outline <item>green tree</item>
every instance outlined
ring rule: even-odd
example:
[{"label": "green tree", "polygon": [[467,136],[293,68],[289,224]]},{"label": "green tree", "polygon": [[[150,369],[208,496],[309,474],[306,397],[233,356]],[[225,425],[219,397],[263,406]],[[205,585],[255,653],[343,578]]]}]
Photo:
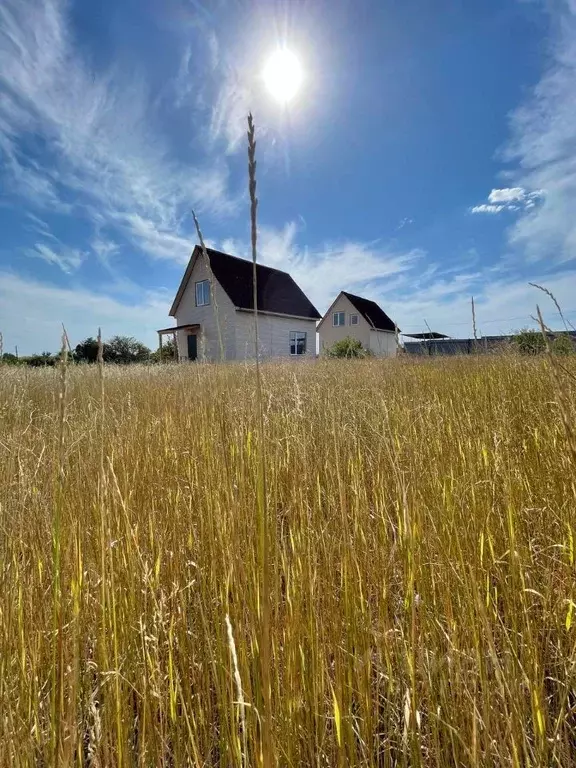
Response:
[{"label": "green tree", "polygon": [[114,336],[107,342],[104,357],[105,361],[123,364],[126,364],[149,361],[151,353],[150,349],[133,337],[121,336]]},{"label": "green tree", "polygon": [[347,337],[336,342],[325,351],[326,356],[332,358],[364,358],[372,355],[371,351],[363,347],[360,341],[351,337]]},{"label": "green tree", "polygon": [[79,362],[87,362],[91,363],[96,362],[98,351],[98,341],[92,337],[88,337],[76,346],[74,352],[74,359]]}]

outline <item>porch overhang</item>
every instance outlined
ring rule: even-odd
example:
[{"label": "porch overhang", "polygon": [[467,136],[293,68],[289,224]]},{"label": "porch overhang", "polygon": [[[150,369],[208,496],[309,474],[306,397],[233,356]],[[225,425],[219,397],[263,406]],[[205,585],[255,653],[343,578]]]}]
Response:
[{"label": "porch overhang", "polygon": [[200,324],[183,324],[181,325],[157,330],[159,340],[160,354],[160,362],[164,361],[162,350],[163,350],[163,338],[166,336],[172,336],[174,344],[174,356],[176,361],[178,361],[177,332],[182,331],[186,331],[190,332],[199,331],[200,327]]},{"label": "porch overhang", "polygon": [[200,330],[200,324],[184,324],[177,326],[163,329],[159,329],[157,332],[160,336],[173,334],[181,330]]}]

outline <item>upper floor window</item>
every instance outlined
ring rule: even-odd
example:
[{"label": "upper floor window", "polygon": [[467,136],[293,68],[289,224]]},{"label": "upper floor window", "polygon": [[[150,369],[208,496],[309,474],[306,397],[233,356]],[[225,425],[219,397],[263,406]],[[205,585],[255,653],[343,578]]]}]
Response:
[{"label": "upper floor window", "polygon": [[351,314],[350,317],[350,325],[357,325],[358,323],[358,315],[356,314]]},{"label": "upper floor window", "polygon": [[195,283],[196,293],[196,306],[205,306],[210,304],[210,280],[204,280]]},{"label": "upper floor window", "polygon": [[344,326],[345,324],[345,312],[334,312],[333,315],[333,326]]},{"label": "upper floor window", "polygon": [[290,334],[290,355],[302,355],[306,353],[307,332],[303,332],[292,331]]}]

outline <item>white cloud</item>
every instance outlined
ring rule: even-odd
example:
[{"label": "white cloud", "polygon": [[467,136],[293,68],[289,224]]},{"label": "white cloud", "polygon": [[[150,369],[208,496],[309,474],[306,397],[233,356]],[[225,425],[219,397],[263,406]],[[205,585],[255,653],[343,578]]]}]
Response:
[{"label": "white cloud", "polygon": [[[123,70],[113,69],[104,74],[90,70],[75,49],[68,26],[67,3],[63,0],[5,0],[0,7],[0,95],[0,152],[3,156],[4,187],[37,205],[62,212],[71,211],[70,199],[76,207],[95,206],[101,216],[115,224],[127,223],[126,234],[134,238],[135,245],[143,250],[166,235],[180,236],[182,211],[191,206],[214,213],[231,211],[235,205],[228,194],[228,169],[222,161],[191,166],[173,159],[167,141],[152,128],[155,114],[143,81],[126,77]],[[40,135],[43,141],[42,163],[22,156],[21,141]],[[142,228],[132,226],[130,216],[137,216],[149,222],[143,237],[139,237]],[[164,248],[160,257],[169,259]],[[157,248],[148,254],[158,256]],[[187,255],[176,254],[177,261]]]},{"label": "white cloud", "polygon": [[480,213],[497,214],[503,211],[514,211],[529,210],[535,207],[536,204],[545,194],[544,190],[537,190],[529,192],[525,189],[519,187],[511,188],[493,189],[488,196],[488,202],[475,206],[470,209],[471,213],[477,214]]},{"label": "white cloud", "polygon": [[502,203],[507,203],[524,200],[527,194],[524,188],[516,187],[514,188],[493,189],[489,195],[488,198],[489,203],[493,204]]},{"label": "white cloud", "polygon": [[36,243],[34,247],[25,249],[24,252],[29,257],[42,259],[48,263],[58,266],[64,272],[69,274],[77,270],[86,258],[87,254],[77,249],[67,247],[58,242],[56,245],[50,247],[42,243]]},{"label": "white cloud", "polygon": [[20,278],[10,273],[0,273],[0,327],[3,333],[5,351],[12,351],[16,345],[21,354],[30,354],[44,349],[54,350],[59,347],[62,323],[66,327],[72,346],[88,336],[95,336],[100,325],[105,338],[118,334],[135,336],[154,349],[157,345],[156,329],[170,325],[167,313],[171,296],[161,292],[144,294],[138,304],[126,305],[108,296],[81,289],[63,289]]},{"label": "white cloud", "polygon": [[504,205],[485,204],[481,204],[471,208],[471,213],[485,213],[494,214],[498,213],[504,209]]}]

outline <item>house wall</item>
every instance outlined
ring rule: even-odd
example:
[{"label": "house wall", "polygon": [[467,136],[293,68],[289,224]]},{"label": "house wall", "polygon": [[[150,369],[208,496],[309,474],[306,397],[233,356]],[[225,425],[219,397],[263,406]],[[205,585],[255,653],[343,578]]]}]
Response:
[{"label": "house wall", "polygon": [[[263,314],[259,314],[259,337],[261,356],[265,358],[271,358],[290,357],[290,331],[299,331],[307,333],[307,340],[306,353],[298,358],[314,358],[316,354],[316,320],[307,320]],[[252,311],[236,311],[236,359],[241,360],[252,359],[254,355],[254,317]]]},{"label": "house wall", "polygon": [[[348,298],[342,295],[338,299],[318,329],[320,341],[320,354],[331,346],[336,342],[348,337],[359,340],[366,349],[371,348],[371,329],[369,325],[362,315],[357,311]],[[346,324],[343,326],[333,327],[333,313],[343,311],[346,313]],[[350,316],[353,314],[358,315],[358,325],[350,325]]]},{"label": "house wall", "polygon": [[395,334],[392,332],[370,329],[370,344],[369,348],[377,357],[389,357],[396,356],[397,352],[397,343]]},{"label": "house wall", "polygon": [[[199,257],[196,261],[190,278],[177,308],[175,317],[177,325],[197,323],[201,326],[198,336],[198,360],[216,361],[220,359],[220,350],[216,317],[216,308],[213,300],[209,306],[197,307],[195,301],[195,283],[209,278],[208,268],[203,257]],[[230,299],[216,280],[213,289],[215,296],[224,349],[225,359],[235,359],[236,346],[235,341],[235,319],[236,311]],[[188,331],[178,331],[177,336],[178,352],[180,359],[188,359],[187,341]]]}]

